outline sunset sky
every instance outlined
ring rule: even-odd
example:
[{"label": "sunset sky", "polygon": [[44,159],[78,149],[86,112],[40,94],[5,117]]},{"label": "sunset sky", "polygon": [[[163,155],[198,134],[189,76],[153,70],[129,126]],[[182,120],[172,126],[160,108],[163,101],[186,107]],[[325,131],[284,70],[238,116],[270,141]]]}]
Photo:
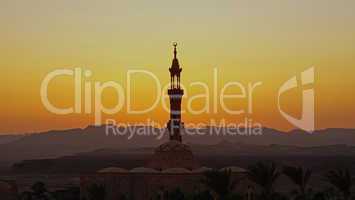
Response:
[{"label": "sunset sky", "polygon": [[[40,96],[40,84],[47,74],[56,69],[72,69],[79,67],[92,70],[92,76],[82,81],[96,82],[116,81],[126,89],[127,69],[142,69],[150,71],[158,77],[162,84],[167,84],[169,80],[169,69],[173,55],[172,41],[178,42],[178,56],[182,69],[182,82],[186,87],[186,97],[203,92],[202,87],[188,87],[191,82],[201,81],[207,83],[212,93],[214,67],[218,70],[218,91],[226,82],[237,81],[245,85],[261,81],[262,85],[256,88],[253,94],[253,114],[232,115],[224,112],[199,114],[183,113],[184,123],[206,123],[211,119],[240,123],[246,117],[267,127],[286,130],[295,128],[281,116],[277,108],[277,93],[280,86],[287,80],[313,66],[315,70],[315,117],[317,129],[332,127],[355,128],[355,77],[355,1],[343,0],[300,0],[296,1],[284,0],[257,1],[253,0],[227,0],[223,1],[201,0],[181,0],[177,1],[159,0],[152,1],[94,0],[66,0],[58,1],[38,0],[34,1],[8,0],[0,0],[0,44],[1,59],[0,88],[2,95],[0,101],[0,134],[17,133],[25,133],[57,129],[84,127],[94,123],[94,114],[80,114],[58,115],[48,112],[42,104]],[[156,88],[153,80],[146,76],[134,77],[134,86],[131,97],[133,108],[146,107],[154,102]],[[73,78],[63,77],[50,83],[49,99],[60,108],[74,105],[74,95]],[[149,113],[140,115],[128,114],[125,108],[115,115],[104,116],[122,122],[144,122],[149,118],[163,124],[169,119],[169,113],[159,106]],[[284,110],[295,116],[300,116],[302,87],[282,98]],[[114,105],[117,99],[117,94],[109,89],[103,93],[103,101],[107,107]],[[230,109],[247,109],[246,99],[227,102]],[[231,88],[228,94],[241,93],[237,88]],[[203,102],[195,101],[193,106],[198,108]],[[186,108],[187,101],[183,99],[183,107]]]}]

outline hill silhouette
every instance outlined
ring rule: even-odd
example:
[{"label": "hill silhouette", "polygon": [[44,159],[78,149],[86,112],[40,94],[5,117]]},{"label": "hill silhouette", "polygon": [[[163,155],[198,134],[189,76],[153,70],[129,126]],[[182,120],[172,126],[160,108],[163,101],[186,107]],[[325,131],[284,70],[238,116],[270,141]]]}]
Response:
[{"label": "hill silhouette", "polygon": [[[152,135],[135,133],[136,135],[130,139],[125,135],[105,135],[106,126],[97,127],[93,126],[89,126],[83,129],[58,130],[18,136],[9,140],[0,142],[0,159],[3,161],[14,162],[22,160],[53,158],[85,152],[89,152],[101,149],[115,149],[120,150],[135,149],[145,147],[155,147],[167,140],[167,133],[161,139],[157,139],[157,135]],[[208,127],[203,129],[189,129],[190,134],[183,135],[184,142],[192,144],[196,147],[200,145],[209,145],[210,148],[217,144],[216,148],[226,148],[226,146],[232,146],[234,150],[250,149],[254,154],[272,151],[277,152],[285,151],[296,152],[300,149],[308,149],[315,154],[320,146],[325,146],[329,151],[340,152],[339,149],[350,148],[349,146],[355,146],[355,129],[340,129],[334,128],[330,129],[318,130],[311,134],[299,130],[295,130],[290,132],[284,132],[264,127],[262,135],[235,135],[225,134],[225,128],[213,129],[215,127]],[[207,133],[203,135],[191,134],[195,131]],[[145,128],[163,132],[165,130],[160,130],[152,127]],[[267,149],[261,147],[259,146],[267,146]]]}]

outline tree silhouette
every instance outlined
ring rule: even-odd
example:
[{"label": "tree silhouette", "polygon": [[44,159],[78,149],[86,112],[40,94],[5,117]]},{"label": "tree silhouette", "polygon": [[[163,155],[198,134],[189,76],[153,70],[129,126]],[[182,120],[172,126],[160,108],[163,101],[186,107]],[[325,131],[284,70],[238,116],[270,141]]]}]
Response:
[{"label": "tree silhouette", "polygon": [[339,169],[337,170],[332,170],[328,172],[325,176],[326,180],[331,184],[338,190],[342,193],[344,200],[349,200],[351,195],[352,179],[352,178],[348,169],[343,169],[345,170]]},{"label": "tree silhouette", "polygon": [[298,186],[298,190],[296,193],[296,199],[302,200],[310,198],[307,191],[307,186],[311,177],[312,173],[312,170],[299,167],[297,167],[287,166],[283,168],[283,172],[292,182]]},{"label": "tree silhouette", "polygon": [[274,193],[273,186],[275,182],[280,175],[280,173],[276,166],[273,162],[269,163],[259,162],[255,164],[250,166],[248,171],[248,175],[249,179],[258,185],[262,188],[261,198],[265,200],[271,200]]},{"label": "tree silhouette", "polygon": [[49,200],[53,199],[50,193],[48,192],[44,183],[39,181],[40,182],[35,182],[31,187],[31,191],[26,191],[21,194],[19,198],[22,200]]},{"label": "tree silhouette", "polygon": [[322,191],[320,191],[314,194],[312,200],[335,200],[339,199],[337,193],[335,192],[333,188],[328,188]]},{"label": "tree silhouette", "polygon": [[219,200],[220,199],[224,199],[229,195],[233,188],[235,184],[236,183],[232,181],[231,175],[231,171],[229,170],[217,171],[219,170],[211,170],[213,171],[208,171],[204,173],[205,178],[202,181],[202,183],[212,190]]},{"label": "tree silhouette", "polygon": [[88,200],[104,200],[106,197],[106,189],[104,185],[100,184],[93,184],[88,187]]}]

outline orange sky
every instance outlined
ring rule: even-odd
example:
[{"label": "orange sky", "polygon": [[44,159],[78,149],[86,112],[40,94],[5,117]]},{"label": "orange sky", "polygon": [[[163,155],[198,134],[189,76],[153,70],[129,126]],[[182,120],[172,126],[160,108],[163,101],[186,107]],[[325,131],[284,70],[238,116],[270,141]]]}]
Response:
[{"label": "orange sky", "polygon": [[[172,41],[178,41],[178,55],[182,69],[182,83],[187,86],[192,82],[201,81],[207,83],[211,92],[213,87],[213,69],[218,68],[218,91],[226,82],[237,81],[245,85],[261,81],[262,85],[255,89],[253,100],[254,112],[250,115],[233,115],[220,111],[214,114],[199,114],[183,113],[184,122],[207,122],[211,119],[224,119],[230,122],[241,122],[246,116],[265,126],[285,130],[293,128],[280,114],[277,108],[277,91],[284,82],[312,66],[315,66],[315,94],[316,128],[339,127],[355,127],[355,97],[352,93],[355,83],[354,75],[355,69],[355,27],[353,23],[355,19],[355,2],[345,0],[283,1],[279,0],[265,1],[191,1],[183,0],[171,2],[161,0],[141,2],[135,1],[109,1],[87,0],[49,2],[44,0],[33,1],[3,0],[0,4],[0,53],[1,80],[0,88],[3,94],[0,100],[0,133],[17,133],[87,126],[94,123],[94,114],[80,114],[58,115],[48,112],[43,106],[40,96],[40,85],[46,74],[58,68],[71,69],[78,67],[92,70],[92,76],[82,81],[94,82],[117,81],[126,89],[125,83],[127,70],[136,69],[148,70],[155,74],[162,83],[168,83],[169,77],[168,71],[172,57]],[[49,97],[56,105],[64,107],[73,105],[73,81],[71,77],[57,78],[51,83]],[[142,107],[150,105],[153,100],[155,88],[152,79],[143,76],[134,79],[133,106]],[[141,115],[127,114],[125,107],[115,115],[105,116],[121,122],[144,122],[149,118],[164,124],[170,115],[159,106],[151,112]],[[300,115],[301,89],[289,93],[283,100],[282,107],[291,114]],[[106,106],[114,105],[117,96],[113,91],[107,90],[102,97]],[[234,109],[246,109],[246,100],[227,101],[228,105]],[[187,87],[185,98],[203,92],[201,87]],[[204,101],[199,100],[193,104],[197,109]],[[236,87],[227,92],[235,94],[240,92]],[[187,99],[183,100],[183,107],[187,108]]]}]

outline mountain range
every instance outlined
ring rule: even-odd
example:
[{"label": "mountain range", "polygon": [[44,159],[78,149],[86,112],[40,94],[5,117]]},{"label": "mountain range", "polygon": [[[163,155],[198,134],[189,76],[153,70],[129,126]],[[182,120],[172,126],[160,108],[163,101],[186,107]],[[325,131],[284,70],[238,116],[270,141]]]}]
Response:
[{"label": "mountain range", "polygon": [[[183,134],[183,138],[184,142],[190,144],[196,153],[207,154],[209,152],[215,154],[221,153],[225,154],[246,155],[281,155],[294,154],[345,155],[355,155],[355,129],[340,129],[336,128],[320,130],[310,133],[299,130],[294,130],[289,132],[285,132],[274,129],[266,128],[262,128],[262,134],[257,135],[243,134],[233,134],[227,133],[227,128],[208,127],[201,129],[187,129],[188,134]],[[106,130],[107,126],[89,126],[82,129],[56,130],[45,132],[13,136],[0,136],[0,159],[4,162],[17,162],[23,160],[53,158],[72,155],[87,152],[94,152],[101,149],[113,149],[119,151],[125,151],[130,150],[141,151],[143,149],[151,151],[155,147],[168,140],[166,131],[150,127],[131,127],[126,134],[117,135],[111,134],[107,135]],[[151,130],[157,133],[164,133],[164,137],[157,139],[159,135],[149,134]],[[139,128],[146,128],[145,131],[135,132]]]}]

